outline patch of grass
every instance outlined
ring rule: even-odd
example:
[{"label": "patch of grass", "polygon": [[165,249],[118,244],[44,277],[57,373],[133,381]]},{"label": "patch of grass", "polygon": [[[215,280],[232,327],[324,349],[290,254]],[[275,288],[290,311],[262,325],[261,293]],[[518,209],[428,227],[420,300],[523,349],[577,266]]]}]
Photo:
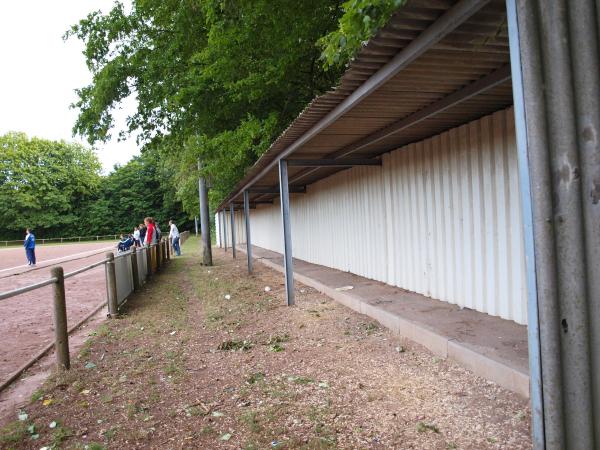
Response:
[{"label": "patch of grass", "polygon": [[183,372],[182,368],[181,368],[177,362],[173,361],[171,361],[165,368],[164,373],[167,375],[173,376],[182,374]]},{"label": "patch of grass", "polygon": [[186,409],[186,416],[191,417],[196,417],[203,416],[207,415],[207,412],[202,408],[198,406],[191,406],[187,408]]},{"label": "patch of grass", "polygon": [[269,346],[269,351],[274,352],[281,352],[285,350],[285,347],[278,343],[276,343],[274,344]]},{"label": "patch of grass", "polygon": [[44,395],[44,391],[40,389],[36,389],[32,394],[30,398],[31,402],[35,402],[40,400],[42,399]]},{"label": "patch of grass", "polygon": [[113,427],[103,432],[102,435],[105,439],[110,441],[110,440],[114,438],[118,430],[116,429],[118,428]]},{"label": "patch of grass", "polygon": [[53,432],[51,438],[52,448],[58,448],[65,440],[74,435],[73,431],[65,426],[58,425]]},{"label": "patch of grass", "polygon": [[99,443],[95,442],[90,442],[84,446],[84,449],[89,450],[107,450],[107,448],[103,445]]},{"label": "patch of grass", "polygon": [[222,342],[218,347],[218,350],[225,351],[249,351],[254,345],[250,342],[245,340],[241,341],[237,340],[230,340]]},{"label": "patch of grass", "polygon": [[251,432],[257,434],[262,432],[263,428],[259,422],[257,412],[253,411],[249,411],[244,413],[241,417],[241,421],[246,425]]},{"label": "patch of grass", "polygon": [[213,427],[209,426],[206,426],[202,428],[200,432],[203,435],[207,435],[211,436],[218,435],[218,433]]},{"label": "patch of grass", "polygon": [[110,394],[102,394],[100,398],[100,401],[105,404],[107,404],[112,403],[113,399],[113,396]]},{"label": "patch of grass", "polygon": [[290,338],[290,336],[286,333],[283,335],[273,335],[269,337],[269,339],[266,344],[267,346],[271,346],[277,344],[286,343],[284,342],[289,342]]},{"label": "patch of grass", "polygon": [[367,335],[371,335],[376,332],[380,329],[378,325],[377,325],[373,322],[370,322],[366,323],[362,323],[361,325],[362,329],[366,332]]},{"label": "patch of grass", "polygon": [[437,433],[441,433],[435,424],[430,424],[420,421],[417,424],[417,431],[421,433],[429,431],[430,431]]},{"label": "patch of grass", "polygon": [[15,444],[20,442],[27,437],[28,433],[28,424],[24,421],[14,421],[9,423],[5,426],[0,429],[0,444],[6,445],[11,444]]},{"label": "patch of grass", "polygon": [[261,372],[251,373],[248,377],[247,376],[245,382],[250,385],[255,384],[265,379],[265,374]]},{"label": "patch of grass", "polygon": [[307,385],[315,382],[313,378],[301,376],[296,376],[298,377],[289,377],[288,380],[291,381],[296,384],[303,385]]}]

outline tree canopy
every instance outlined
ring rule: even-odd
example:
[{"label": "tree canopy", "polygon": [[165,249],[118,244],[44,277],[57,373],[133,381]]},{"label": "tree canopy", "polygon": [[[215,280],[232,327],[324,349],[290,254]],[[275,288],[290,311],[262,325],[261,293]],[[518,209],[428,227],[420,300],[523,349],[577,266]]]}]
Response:
[{"label": "tree canopy", "polygon": [[137,131],[145,152],[155,154],[172,173],[171,180],[187,212],[195,211],[198,206],[194,187],[198,174],[195,161],[201,157],[205,173],[211,181],[211,201],[213,205],[225,196],[237,181],[312,98],[335,85],[348,60],[400,4],[402,0],[350,0],[344,3],[332,0],[179,0],[135,0],[130,9],[117,2],[108,13],[93,12],[69,30],[65,37],[76,37],[85,43],[84,57],[93,76],[93,83],[78,90],[79,99],[74,106],[80,111],[73,131],[86,137],[91,143],[110,139],[113,125],[112,113],[126,97],[135,96],[138,103],[137,110],[129,119],[125,134]]},{"label": "tree canopy", "polygon": [[28,137],[22,133],[9,133],[0,137],[0,239],[17,239],[22,237],[24,228],[32,227],[40,237],[90,236],[130,231],[147,216],[153,216],[163,224],[172,218],[185,229],[189,225],[180,202],[176,201],[171,182],[162,165],[152,154],[146,154],[135,158],[123,166],[115,166],[112,172],[105,176],[101,174],[101,165],[94,151],[79,144]]},{"label": "tree canopy", "polygon": [[79,223],[79,217],[77,213],[94,194],[100,183],[100,163],[94,152],[78,144],[51,141],[37,138],[28,138],[24,133],[9,133],[0,137],[0,230],[9,235],[21,234],[25,227],[43,228],[52,233],[64,229],[71,229]]}]

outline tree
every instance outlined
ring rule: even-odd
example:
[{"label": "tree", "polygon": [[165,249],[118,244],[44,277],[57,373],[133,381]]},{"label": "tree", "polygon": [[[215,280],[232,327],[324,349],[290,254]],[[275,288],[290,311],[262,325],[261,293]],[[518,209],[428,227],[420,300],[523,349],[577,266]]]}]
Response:
[{"label": "tree", "polygon": [[78,212],[95,193],[99,187],[101,166],[97,157],[93,151],[75,143],[58,142],[35,138],[30,139],[23,133],[9,133],[0,137],[0,234],[11,237],[20,236],[26,227],[43,229],[48,234],[58,233],[62,230],[68,230],[78,225]]},{"label": "tree", "polygon": [[135,157],[123,166],[115,166],[113,171],[104,178],[97,197],[86,206],[81,212],[81,219],[88,231],[83,234],[111,234],[121,232],[131,232],[133,228],[142,222],[145,217],[152,216],[166,229],[166,225],[169,219],[175,220],[184,229],[190,223],[182,212],[181,203],[176,201],[174,193],[170,189],[171,184],[165,178],[158,161],[149,154]]},{"label": "tree", "polygon": [[78,91],[79,99],[74,106],[80,110],[73,131],[87,137],[90,143],[110,139],[113,125],[112,112],[127,96],[134,95],[138,102],[137,111],[129,118],[126,133],[138,131],[144,150],[158,156],[172,171],[177,193],[189,214],[198,209],[193,187],[197,179],[196,160],[202,157],[205,174],[212,182],[211,205],[216,205],[312,98],[335,85],[347,61],[360,47],[361,43],[386,21],[401,0],[352,0],[343,4],[334,0],[179,0],[146,0],[134,2],[129,12],[118,2],[106,15],[95,11],[66,32],[66,38],[74,36],[84,42],[86,61],[93,75],[93,82]]},{"label": "tree", "polygon": [[323,50],[322,57],[326,69],[345,65],[353,58],[363,45],[369,39],[388,21],[391,16],[401,5],[405,4],[407,0],[348,0],[343,5],[344,14],[340,17],[338,28],[320,39],[319,43]]}]

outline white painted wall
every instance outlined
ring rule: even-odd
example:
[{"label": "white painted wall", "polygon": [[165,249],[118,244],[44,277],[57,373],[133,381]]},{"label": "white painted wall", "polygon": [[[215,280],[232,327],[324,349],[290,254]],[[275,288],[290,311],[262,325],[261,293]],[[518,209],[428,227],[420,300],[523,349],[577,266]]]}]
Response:
[{"label": "white painted wall", "polygon": [[[486,117],[440,135],[384,155],[382,167],[357,167],[344,171],[310,186],[305,195],[292,195],[291,206],[293,249],[294,257],[374,279],[431,297],[526,324],[525,265],[513,113],[512,108]],[[251,210],[252,241],[254,245],[282,252],[280,208],[277,200],[274,205]],[[238,242],[244,242],[243,217],[241,213],[236,223]]]}]

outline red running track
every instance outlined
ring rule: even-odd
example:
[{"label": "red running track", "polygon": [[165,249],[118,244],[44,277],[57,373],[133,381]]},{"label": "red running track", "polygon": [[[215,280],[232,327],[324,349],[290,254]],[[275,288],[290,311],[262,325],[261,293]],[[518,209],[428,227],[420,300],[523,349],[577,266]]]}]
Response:
[{"label": "red running track", "polygon": [[[52,341],[54,330],[52,320],[52,286],[48,286],[4,300],[0,300],[0,383]],[[105,242],[43,246],[36,247],[37,267],[29,268],[26,264],[24,248],[0,249],[0,293],[48,279],[50,275],[50,268],[56,265],[61,265],[67,273],[101,260],[105,258],[105,253],[116,248],[116,243],[104,241]],[[106,300],[105,275],[104,265],[65,280],[68,324],[69,327],[80,321],[102,302]]]}]

